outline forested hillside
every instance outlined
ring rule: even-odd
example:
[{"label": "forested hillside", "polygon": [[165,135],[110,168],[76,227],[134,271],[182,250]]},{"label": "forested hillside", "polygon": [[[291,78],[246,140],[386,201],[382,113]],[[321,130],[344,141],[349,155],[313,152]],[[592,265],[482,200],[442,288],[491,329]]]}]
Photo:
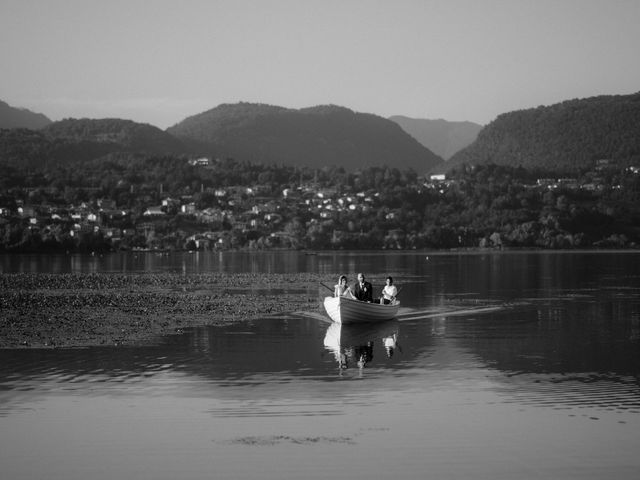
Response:
[{"label": "forested hillside", "polygon": [[76,143],[87,142],[106,144],[111,144],[119,150],[167,154],[184,152],[185,147],[180,141],[158,128],[151,125],[134,122],[130,120],[112,119],[67,119],[50,124],[42,130],[45,135],[52,139],[65,140]]},{"label": "forested hillside", "polygon": [[120,119],[68,119],[50,124],[40,130],[18,129],[0,129],[0,165],[39,169],[45,166],[67,165],[77,162],[84,162],[96,159],[112,153],[174,154],[189,153],[189,148],[176,138],[153,126]]},{"label": "forested hillside", "polygon": [[553,105],[502,114],[482,130],[474,143],[454,156],[445,166],[449,169],[464,163],[473,165],[493,163],[501,165],[522,166],[528,168],[542,167],[569,172],[574,172],[598,159],[610,159],[619,163],[640,164],[640,92],[632,95],[616,96],[603,96],[567,101]]},{"label": "forested hillside", "polygon": [[374,115],[359,113],[338,106],[322,106],[296,110],[266,105],[241,103],[233,105],[224,105],[188,118],[167,130],[178,138],[206,143],[217,155],[241,160],[268,164],[272,163],[320,168],[326,165],[335,165],[350,170],[372,166],[393,165],[399,168],[411,168],[422,174],[441,164],[442,159],[426,148],[391,121]]}]

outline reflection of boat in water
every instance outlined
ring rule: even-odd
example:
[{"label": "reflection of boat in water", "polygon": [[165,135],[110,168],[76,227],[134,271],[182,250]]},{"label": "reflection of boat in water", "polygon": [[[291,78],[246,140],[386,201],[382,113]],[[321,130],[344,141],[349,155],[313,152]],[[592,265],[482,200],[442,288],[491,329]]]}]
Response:
[{"label": "reflection of boat in water", "polygon": [[392,356],[397,344],[397,334],[399,322],[395,319],[384,322],[347,325],[333,322],[328,328],[324,340],[324,346],[333,353],[341,368],[348,368],[349,364],[356,364],[361,369],[373,359],[373,348],[376,341],[381,341],[388,356]]},{"label": "reflection of boat in water", "polygon": [[349,298],[344,296],[340,297],[325,297],[324,302],[325,309],[330,317],[334,322],[346,324],[349,323],[378,322],[392,319],[396,317],[400,304],[397,300],[392,304],[369,303]]}]

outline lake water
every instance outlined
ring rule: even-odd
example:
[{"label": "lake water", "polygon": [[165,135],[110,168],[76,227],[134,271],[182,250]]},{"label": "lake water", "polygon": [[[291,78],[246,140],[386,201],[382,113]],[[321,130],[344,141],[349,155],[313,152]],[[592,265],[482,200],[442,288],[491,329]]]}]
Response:
[{"label": "lake water", "polygon": [[373,254],[280,252],[263,254],[125,255],[102,257],[0,257],[2,271],[88,272],[127,271],[322,273],[348,273],[364,270],[377,286],[388,272],[396,277],[404,307],[396,320],[378,325],[341,328],[316,311],[242,321],[231,326],[193,329],[143,347],[0,351],[0,472],[6,479],[317,479],[352,478],[515,479],[547,478],[570,479],[638,479],[640,439],[640,252],[509,252],[458,254]]}]

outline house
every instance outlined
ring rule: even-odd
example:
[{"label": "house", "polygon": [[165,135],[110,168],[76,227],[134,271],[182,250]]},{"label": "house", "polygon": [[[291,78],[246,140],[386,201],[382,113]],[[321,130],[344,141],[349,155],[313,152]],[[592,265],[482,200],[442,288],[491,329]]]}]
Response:
[{"label": "house", "polygon": [[181,213],[189,215],[194,215],[196,212],[196,207],[195,203],[191,202],[192,203],[185,204],[181,206]]},{"label": "house", "polygon": [[207,208],[203,210],[195,213],[197,220],[203,223],[207,223],[220,222],[224,221],[225,217],[225,211],[215,208]]},{"label": "house", "polygon": [[269,213],[265,214],[264,219],[266,222],[273,223],[279,223],[283,221],[283,219],[282,215],[275,213]]},{"label": "house", "polygon": [[594,192],[598,192],[604,190],[604,186],[600,183],[594,181],[594,182],[587,183],[583,184],[580,188],[586,191]]},{"label": "house", "polygon": [[116,204],[115,200],[109,199],[103,199],[105,198],[97,200],[97,204],[100,209],[103,210],[115,210],[116,208]]},{"label": "house", "polygon": [[126,210],[110,210],[106,211],[103,211],[102,214],[103,221],[106,220],[120,220],[124,219],[130,215],[130,212]]},{"label": "house", "polygon": [[263,226],[263,222],[259,219],[258,218],[254,218],[249,220],[248,225],[250,229],[257,229]]},{"label": "house", "polygon": [[137,234],[146,236],[147,237],[151,234],[155,234],[155,226],[153,223],[149,222],[143,222],[145,223],[140,223],[135,226],[136,232]]},{"label": "house", "polygon": [[557,180],[557,184],[559,187],[563,187],[569,189],[578,189],[579,187],[578,182],[576,179],[570,178],[561,178]]},{"label": "house", "polygon": [[206,157],[202,157],[200,158],[195,159],[191,159],[187,162],[192,166],[209,166],[210,164],[210,159]]},{"label": "house", "polygon": [[162,206],[167,207],[171,207],[176,206],[176,207],[180,205],[180,201],[176,199],[170,198],[172,197],[168,197],[162,200]]},{"label": "house", "polygon": [[198,249],[209,250],[211,247],[211,240],[207,238],[199,238],[195,240],[196,248]]},{"label": "house", "polygon": [[19,206],[17,210],[19,215],[23,217],[32,217],[36,216],[36,212],[34,208],[29,206]]},{"label": "house", "polygon": [[285,188],[282,192],[284,199],[299,199],[301,195],[299,191],[294,190],[290,188]]},{"label": "house", "polygon": [[117,228],[104,228],[103,231],[105,237],[113,239],[120,239],[122,233],[121,229]]},{"label": "house", "polygon": [[147,208],[143,214],[145,216],[163,216],[167,214],[162,210],[162,206],[152,206]]},{"label": "house", "polygon": [[608,168],[612,165],[613,161],[610,159],[598,159],[596,162],[595,171],[600,171],[604,170]]},{"label": "house", "polygon": [[536,186],[549,189],[553,189],[557,188],[557,184],[555,179],[549,178],[541,178],[536,180]]}]

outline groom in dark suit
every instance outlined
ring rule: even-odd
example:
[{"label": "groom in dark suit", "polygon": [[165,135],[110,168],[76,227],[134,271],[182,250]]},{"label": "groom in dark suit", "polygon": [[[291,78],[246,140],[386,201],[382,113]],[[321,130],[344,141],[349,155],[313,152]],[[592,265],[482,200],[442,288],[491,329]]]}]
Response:
[{"label": "groom in dark suit", "polygon": [[357,282],[355,286],[354,292],[354,296],[359,300],[369,302],[373,302],[373,289],[371,283],[365,281],[365,277],[362,273],[358,273],[357,278]]}]

